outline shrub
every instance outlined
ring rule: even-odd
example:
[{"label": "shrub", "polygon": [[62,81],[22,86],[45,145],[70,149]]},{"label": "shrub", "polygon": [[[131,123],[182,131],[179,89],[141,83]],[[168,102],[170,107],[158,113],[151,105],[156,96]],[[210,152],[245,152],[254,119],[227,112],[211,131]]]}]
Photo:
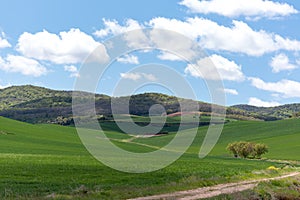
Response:
[{"label": "shrub", "polygon": [[227,148],[226,149],[231,152],[233,153],[234,157],[238,157],[238,153],[237,146],[236,142],[234,143],[232,143],[228,144]]},{"label": "shrub", "polygon": [[251,158],[261,158],[262,155],[268,152],[268,147],[264,144],[259,143],[257,144],[251,142],[241,141],[239,142],[229,143],[226,149],[231,152],[234,156],[234,157]]},{"label": "shrub", "polygon": [[261,158],[262,155],[268,152],[268,148],[267,145],[260,143],[256,144],[255,144],[254,150],[255,148],[255,155],[256,153],[255,157],[260,158]]}]

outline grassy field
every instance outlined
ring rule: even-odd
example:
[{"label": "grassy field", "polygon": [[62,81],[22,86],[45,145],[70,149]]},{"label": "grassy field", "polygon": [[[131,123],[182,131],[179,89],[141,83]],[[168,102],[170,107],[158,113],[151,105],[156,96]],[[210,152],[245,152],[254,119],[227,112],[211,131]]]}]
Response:
[{"label": "grassy field", "polygon": [[[225,151],[226,145],[232,141],[243,140],[263,142],[270,146],[270,152],[265,157],[273,159],[300,160],[300,119],[270,122],[233,121],[226,124],[219,141],[209,156],[204,159],[198,159],[199,149],[207,128],[204,126],[199,128],[197,137],[190,148],[181,158],[171,165],[161,170],[155,172],[142,174],[132,174],[120,172],[109,168],[100,163],[89,154],[81,143],[75,128],[52,125],[32,125],[0,117],[0,199],[43,199],[47,197],[54,197],[58,199],[121,199],[187,189],[244,179],[249,179],[264,176],[273,176],[277,174],[266,173],[266,168],[272,165],[280,168],[285,165],[274,161],[234,159]],[[152,151],[166,144],[173,138],[174,134],[149,138],[135,138],[118,132],[115,125],[106,124],[107,135],[114,142],[122,148],[137,152],[143,152]]]}]

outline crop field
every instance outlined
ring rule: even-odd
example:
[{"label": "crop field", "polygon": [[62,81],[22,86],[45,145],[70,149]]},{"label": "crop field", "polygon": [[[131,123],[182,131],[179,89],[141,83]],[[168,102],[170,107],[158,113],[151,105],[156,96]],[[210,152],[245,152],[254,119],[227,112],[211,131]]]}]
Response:
[{"label": "crop field", "polygon": [[[137,174],[124,173],[112,169],[100,163],[92,157],[81,143],[74,127],[68,127],[46,124],[33,125],[0,117],[0,199],[44,199],[48,197],[56,199],[123,199],[188,189],[228,182],[263,177],[275,176],[264,171],[271,165],[282,168],[286,165],[274,160],[300,160],[300,133],[300,120],[298,119],[270,122],[244,121],[231,121],[226,123],[219,141],[209,156],[203,159],[198,159],[198,153],[207,128],[206,126],[199,127],[197,136],[191,146],[181,158],[166,168],[151,173]],[[129,151],[140,152],[154,151],[168,143],[175,136],[170,127],[168,134],[149,138],[141,138],[128,135],[119,132],[115,124],[106,123],[104,129],[107,135],[115,144]],[[240,140],[263,142],[269,146],[269,153],[263,156],[274,161],[264,159],[260,160],[235,159],[225,150],[227,143]]]}]

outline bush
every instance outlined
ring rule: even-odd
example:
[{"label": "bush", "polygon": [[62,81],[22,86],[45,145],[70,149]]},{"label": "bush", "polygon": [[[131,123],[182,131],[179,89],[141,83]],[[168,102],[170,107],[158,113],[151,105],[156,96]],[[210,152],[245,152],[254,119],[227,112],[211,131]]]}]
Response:
[{"label": "bush", "polygon": [[267,145],[260,143],[254,145],[256,146],[254,147],[256,155],[255,156],[255,157],[260,158],[261,158],[262,155],[268,152],[268,148]]},{"label": "bush", "polygon": [[260,159],[262,155],[268,152],[268,147],[264,144],[258,143],[258,144],[251,142],[241,141],[239,142],[229,143],[226,149],[231,152],[234,156],[234,157],[249,158],[258,158]]},{"label": "bush", "polygon": [[231,152],[233,153],[234,157],[238,157],[238,149],[236,143],[232,143],[228,144],[228,145],[226,149]]}]

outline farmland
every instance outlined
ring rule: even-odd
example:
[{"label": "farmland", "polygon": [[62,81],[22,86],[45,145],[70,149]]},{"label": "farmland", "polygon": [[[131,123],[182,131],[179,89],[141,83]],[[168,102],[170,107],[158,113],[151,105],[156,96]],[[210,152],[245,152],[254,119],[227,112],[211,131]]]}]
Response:
[{"label": "farmland", "polygon": [[[48,197],[59,199],[89,199],[93,198],[110,199],[122,199],[194,188],[227,182],[264,177],[275,176],[266,172],[267,168],[272,165],[282,169],[286,164],[276,161],[235,159],[224,149],[229,142],[241,140],[254,141],[266,143],[270,148],[270,153],[266,154],[266,158],[276,160],[300,160],[299,150],[300,126],[299,119],[284,120],[271,122],[245,121],[232,121],[226,123],[219,141],[209,156],[203,159],[198,159],[198,154],[207,126],[201,126],[193,143],[184,155],[174,163],[163,169],[155,172],[140,174],[133,174],[120,172],[103,165],[92,157],[81,143],[75,128],[46,124],[40,124],[34,125],[12,120],[5,118],[0,118],[1,133],[0,138],[0,197],[8,199],[42,199]],[[120,133],[110,124],[106,124],[106,135],[116,144],[122,148],[136,152],[144,152],[153,151],[169,142],[175,136],[171,131],[166,135],[149,138],[131,138],[131,136]],[[294,168],[287,168],[288,172]],[[284,173],[283,169],[278,173]]]}]

